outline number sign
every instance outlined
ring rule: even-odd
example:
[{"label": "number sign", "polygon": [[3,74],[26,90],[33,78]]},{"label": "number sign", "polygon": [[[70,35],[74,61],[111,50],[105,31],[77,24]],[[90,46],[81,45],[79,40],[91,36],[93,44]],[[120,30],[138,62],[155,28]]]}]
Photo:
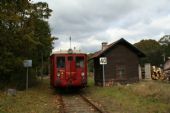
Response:
[{"label": "number sign", "polygon": [[102,65],[107,64],[107,58],[105,57],[100,57],[100,64]]}]

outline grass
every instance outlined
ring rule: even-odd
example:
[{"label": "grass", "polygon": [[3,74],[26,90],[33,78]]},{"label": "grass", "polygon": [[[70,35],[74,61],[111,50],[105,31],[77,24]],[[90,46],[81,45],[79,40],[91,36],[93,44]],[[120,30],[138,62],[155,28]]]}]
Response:
[{"label": "grass", "polygon": [[49,81],[47,80],[43,80],[39,85],[33,88],[28,89],[28,91],[17,91],[17,95],[15,96],[7,96],[7,94],[1,91],[0,94],[0,113],[48,113],[58,113],[58,102],[56,102],[55,95],[55,94],[52,89],[49,88]]},{"label": "grass", "polygon": [[98,87],[93,85],[93,78],[89,77],[89,86],[86,90],[86,95],[90,97],[95,101],[100,103],[108,112],[112,113],[116,112],[114,113],[170,113],[170,83],[167,83],[159,81],[142,81],[138,83],[125,85],[121,85],[109,87]]},{"label": "grass", "polygon": [[[94,82],[92,77],[89,77],[88,83],[88,87],[84,89],[83,90],[86,96],[90,97],[91,99],[100,105],[101,104],[103,108],[107,111],[111,113],[170,113],[170,83],[167,83],[159,81],[142,81],[138,83],[131,84],[125,85],[117,85],[110,87],[102,87],[94,86]],[[54,90],[49,88],[49,79],[47,79],[42,81],[39,85],[33,88],[29,88],[28,92],[22,91],[17,91],[17,95],[15,96],[7,96],[7,94],[1,91],[0,92],[0,113],[59,113],[58,109],[59,107],[59,102],[57,102],[56,92],[54,92]]]}]

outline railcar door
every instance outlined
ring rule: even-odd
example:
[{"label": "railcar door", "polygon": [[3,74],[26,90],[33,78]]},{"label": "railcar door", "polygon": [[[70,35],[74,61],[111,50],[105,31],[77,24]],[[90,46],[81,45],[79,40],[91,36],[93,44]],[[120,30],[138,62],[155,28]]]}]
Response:
[{"label": "railcar door", "polygon": [[74,71],[76,71],[74,57],[72,56],[68,56],[67,58],[67,62],[66,75],[66,80],[68,80],[68,82],[71,86],[72,81],[76,79],[76,72]]}]

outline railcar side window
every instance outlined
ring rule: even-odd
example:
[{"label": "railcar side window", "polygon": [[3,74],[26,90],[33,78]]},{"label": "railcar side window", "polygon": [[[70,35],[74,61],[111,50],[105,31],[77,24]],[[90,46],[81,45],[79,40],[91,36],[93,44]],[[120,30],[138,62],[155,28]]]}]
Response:
[{"label": "railcar side window", "polygon": [[84,57],[76,57],[76,67],[78,67],[83,68],[84,66]]},{"label": "railcar side window", "polygon": [[65,57],[57,57],[57,68],[64,68],[65,66]]}]

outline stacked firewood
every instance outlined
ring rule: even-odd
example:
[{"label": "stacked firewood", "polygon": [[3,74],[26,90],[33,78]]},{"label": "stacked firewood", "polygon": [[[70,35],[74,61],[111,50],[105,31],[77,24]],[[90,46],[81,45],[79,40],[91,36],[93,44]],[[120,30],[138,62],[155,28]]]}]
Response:
[{"label": "stacked firewood", "polygon": [[151,78],[154,80],[163,80],[167,79],[167,77],[163,70],[159,67],[153,66],[152,65],[151,74]]}]

